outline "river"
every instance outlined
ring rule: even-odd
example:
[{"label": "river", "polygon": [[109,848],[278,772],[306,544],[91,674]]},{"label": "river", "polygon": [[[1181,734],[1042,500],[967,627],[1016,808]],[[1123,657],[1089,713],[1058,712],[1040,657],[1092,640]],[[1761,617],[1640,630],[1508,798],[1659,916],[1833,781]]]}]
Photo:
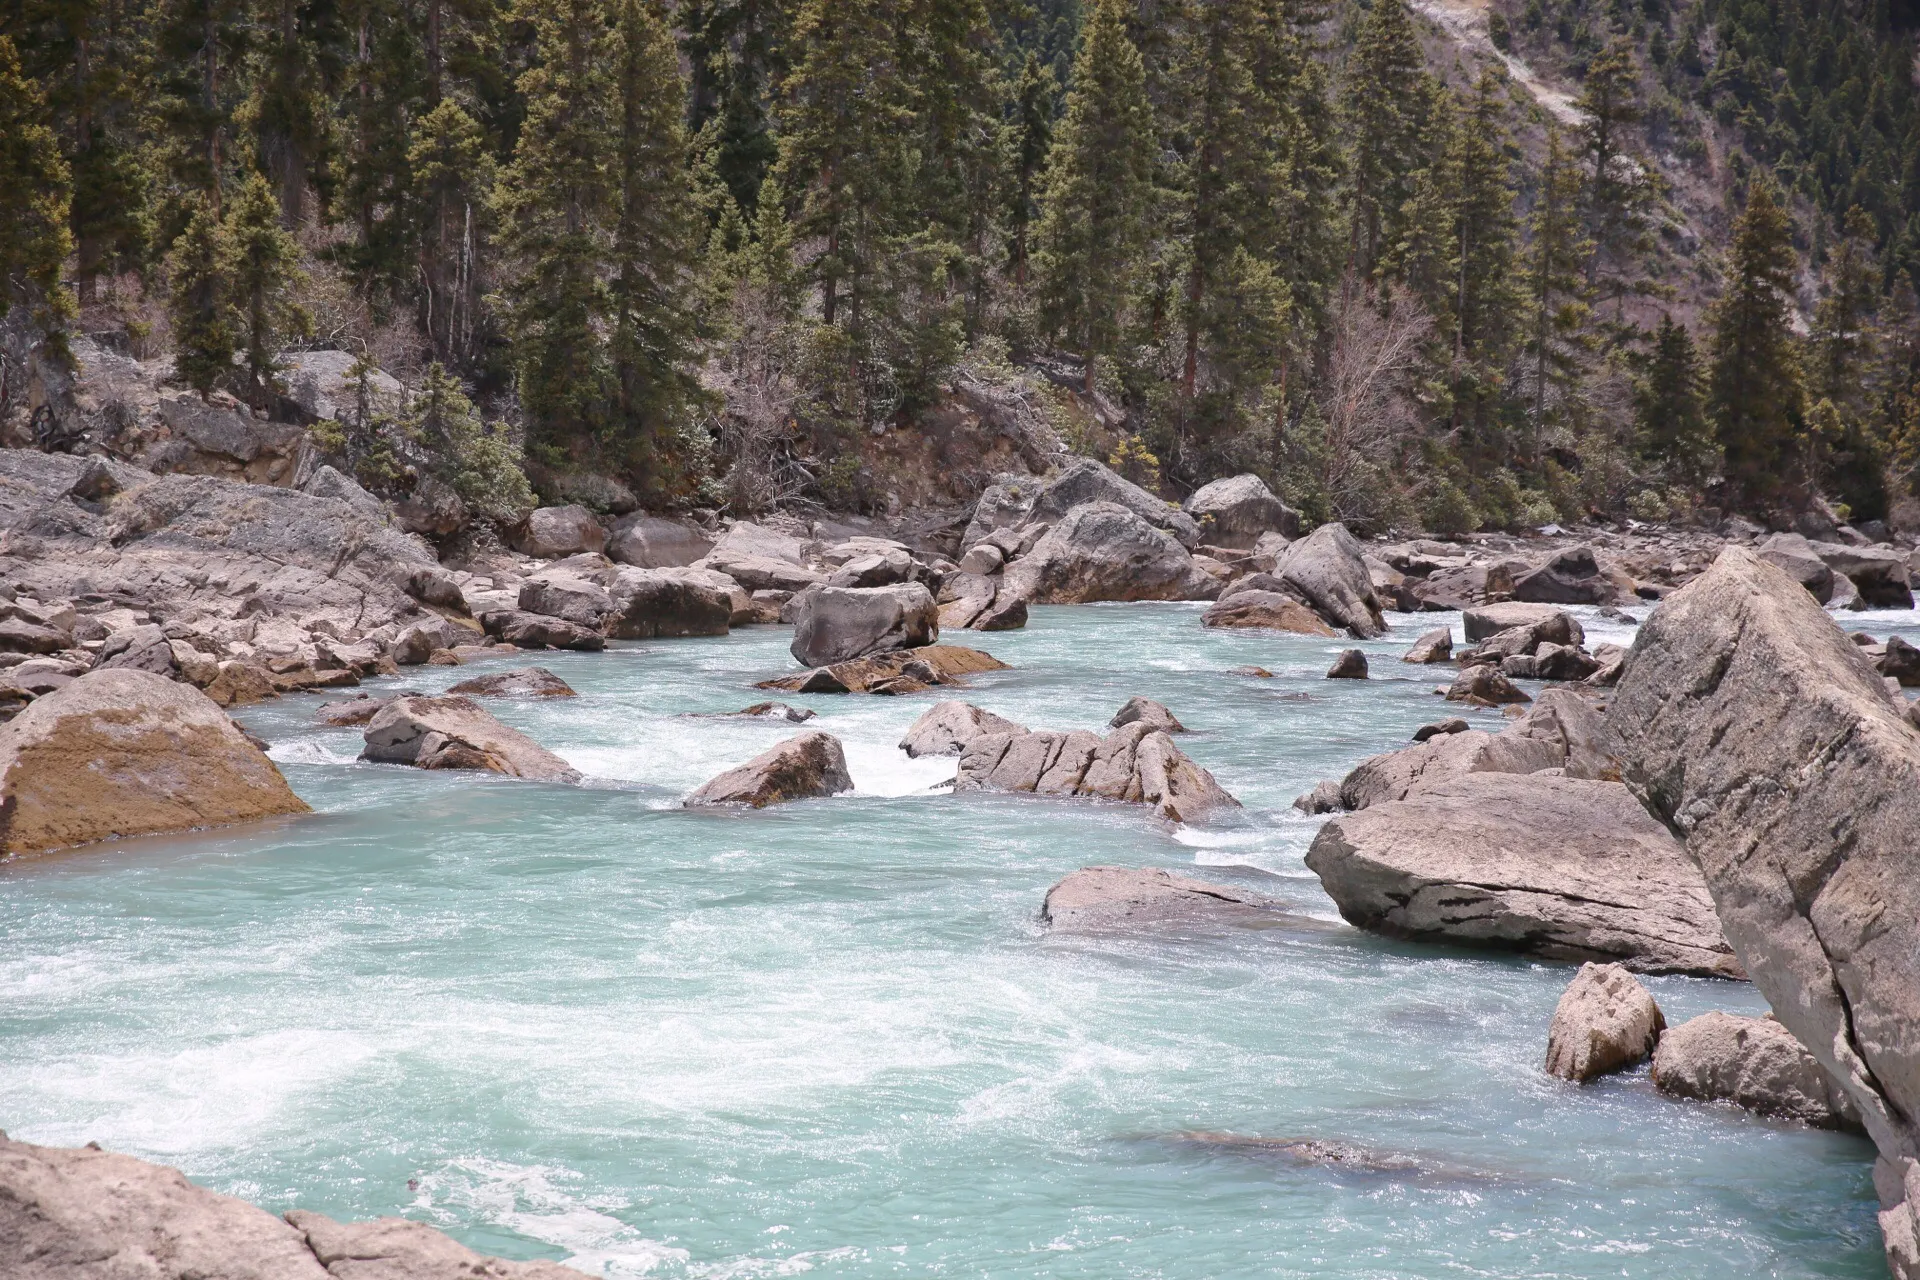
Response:
[{"label": "river", "polygon": [[[103,1146],[179,1166],[197,1181],[272,1208],[423,1218],[486,1253],[561,1260],[606,1277],[908,1276],[1081,1277],[1884,1277],[1865,1141],[1662,1098],[1641,1072],[1578,1089],[1543,1074],[1546,1026],[1571,967],[1377,939],[1344,926],[1301,859],[1318,823],[1288,809],[1292,797],[1454,709],[1433,694],[1451,672],[1396,661],[1415,633],[1459,615],[1395,616],[1365,684],[1321,678],[1343,641],[1203,631],[1195,604],[1035,608],[1029,628],[972,640],[1013,665],[958,695],[1034,727],[1098,729],[1130,694],[1166,701],[1193,732],[1180,743],[1248,807],[1215,827],[1173,830],[1135,806],[940,792],[953,760],[910,761],[892,745],[932,697],[791,697],[846,743],[857,794],[754,812],[684,812],[678,801],[698,783],[796,731],[789,724],[707,718],[764,698],[751,681],[792,668],[784,627],[533,657],[572,683],[580,698],[493,708],[590,776],[577,789],[354,763],[359,731],[315,727],[316,694],[243,710],[315,815],[261,827],[112,844],[1,867],[0,1123],[16,1139]],[[1035,915],[1048,885],[1080,865],[1202,866],[1286,900],[1307,921],[1152,938],[1047,936]],[[1765,1003],[1744,983],[1651,978],[1670,1023],[1713,1009],[1757,1014]],[[490,665],[412,669],[372,686],[434,691]],[[1920,614],[1850,615],[1848,627],[1920,637]],[[1346,1143],[1357,1159],[1327,1166],[1269,1139]],[[1580,609],[1593,641],[1631,634]]]}]

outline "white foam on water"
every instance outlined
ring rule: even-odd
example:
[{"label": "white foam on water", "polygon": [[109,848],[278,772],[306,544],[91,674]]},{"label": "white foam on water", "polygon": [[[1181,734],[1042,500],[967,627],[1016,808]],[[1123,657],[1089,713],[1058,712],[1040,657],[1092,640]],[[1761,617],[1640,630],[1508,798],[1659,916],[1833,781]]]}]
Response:
[{"label": "white foam on water", "polygon": [[878,797],[898,797],[947,793],[944,783],[951,782],[957,774],[958,756],[911,758],[894,744],[848,741],[843,744],[850,774],[855,782],[855,794]]},{"label": "white foam on water", "polygon": [[567,1187],[585,1181],[580,1174],[560,1166],[529,1166],[481,1157],[457,1161],[420,1178],[414,1206],[445,1226],[478,1223],[499,1227],[570,1252],[565,1265],[610,1278],[646,1275],[664,1264],[686,1263],[690,1252],[646,1237],[606,1211],[628,1207],[617,1197],[584,1195]]},{"label": "white foam on water", "polygon": [[302,739],[289,742],[272,743],[266,753],[269,758],[280,764],[315,765],[354,765],[359,763],[357,751],[341,752],[316,739]]},{"label": "white foam on water", "polygon": [[23,1116],[16,1135],[71,1146],[95,1139],[111,1149],[150,1155],[203,1155],[215,1150],[254,1147],[286,1126],[299,1126],[298,1101],[352,1074],[378,1051],[358,1034],[318,1028],[291,1028],[223,1040],[169,1053],[103,1052],[14,1065],[10,1088],[67,1117],[41,1124]]}]

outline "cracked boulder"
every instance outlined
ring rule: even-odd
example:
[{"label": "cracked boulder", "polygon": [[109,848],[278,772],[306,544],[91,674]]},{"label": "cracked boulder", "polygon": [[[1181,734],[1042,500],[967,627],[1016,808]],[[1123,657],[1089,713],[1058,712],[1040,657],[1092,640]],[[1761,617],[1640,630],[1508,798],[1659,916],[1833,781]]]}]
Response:
[{"label": "cracked boulder", "polygon": [[1101,738],[1087,731],[1044,731],[986,734],[972,740],[963,751],[954,786],[955,792],[1000,791],[1119,800],[1150,805],[1160,816],[1176,822],[1198,821],[1219,810],[1238,808],[1240,803],[1219,786],[1211,774],[1180,751],[1166,732],[1144,721],[1133,721]]},{"label": "cracked boulder", "polygon": [[362,760],[406,764],[425,769],[464,769],[485,771],[533,781],[577,783],[581,775],[557,756],[495,718],[469,696],[454,694],[436,697],[398,697],[381,708],[365,728]]},{"label": "cracked boulder", "polygon": [[1641,972],[1740,977],[1741,968],[1721,931],[1705,882],[1674,837],[1643,810],[1623,785],[1540,774],[1470,773],[1422,787],[1403,798],[1328,820],[1311,845],[1306,860],[1349,923],[1393,937],[1510,950],[1552,959],[1616,961]]}]

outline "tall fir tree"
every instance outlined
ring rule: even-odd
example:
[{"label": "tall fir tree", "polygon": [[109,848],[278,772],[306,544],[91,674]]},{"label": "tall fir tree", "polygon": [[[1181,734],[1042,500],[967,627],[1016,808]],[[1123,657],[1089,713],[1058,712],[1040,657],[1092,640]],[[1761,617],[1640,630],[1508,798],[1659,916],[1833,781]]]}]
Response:
[{"label": "tall fir tree", "polygon": [[200,196],[183,231],[174,241],[165,265],[175,370],[204,400],[231,372],[236,338],[231,320],[219,215],[215,213],[211,196]]},{"label": "tall fir tree", "polygon": [[234,333],[248,373],[250,393],[262,402],[273,393],[279,353],[289,340],[307,335],[311,318],[294,299],[295,291],[307,282],[298,265],[298,247],[279,221],[283,212],[273,187],[263,175],[254,173],[237,189],[220,229],[220,279],[234,318]]},{"label": "tall fir tree", "polygon": [[288,0],[261,0],[263,7],[254,24],[259,32],[250,94],[238,114],[240,125],[251,133],[256,163],[273,178],[285,226],[296,230],[306,221],[308,189],[325,173],[330,109],[321,63],[322,54],[335,52],[324,43],[318,20],[331,16],[330,8]]},{"label": "tall fir tree", "polygon": [[1665,468],[1672,480],[1698,486],[1711,476],[1718,455],[1705,410],[1700,362],[1688,328],[1664,314],[1653,336],[1652,346],[1634,394],[1636,449],[1640,456]]},{"label": "tall fir tree", "polygon": [[1357,277],[1371,276],[1380,258],[1396,240],[1393,219],[1412,196],[1416,175],[1425,166],[1424,126],[1432,101],[1424,58],[1404,0],[1376,0],[1359,26],[1342,85],[1341,106],[1349,142],[1347,205],[1350,268]]},{"label": "tall fir tree", "polygon": [[1154,130],[1143,61],[1127,35],[1123,0],[1096,0],[1074,67],[1064,114],[1051,149],[1036,236],[1036,285],[1046,326],[1084,357],[1084,389],[1093,391],[1097,360],[1115,355],[1126,332],[1127,304],[1142,271],[1151,198]]},{"label": "tall fir tree", "polygon": [[179,232],[204,200],[217,217],[223,204],[225,187],[237,162],[234,113],[246,96],[245,61],[253,46],[254,29],[247,0],[156,0],[151,10],[153,79],[151,107],[159,126],[156,151],[169,186],[160,235],[167,240]]},{"label": "tall fir tree", "polygon": [[507,330],[514,349],[518,389],[532,438],[555,447],[589,447],[606,424],[608,363],[602,324],[608,310],[604,268],[610,257],[619,211],[621,136],[617,38],[601,0],[523,0],[517,15],[535,30],[538,60],[519,80],[527,111],[513,160],[500,177],[497,203],[511,276],[504,289]]},{"label": "tall fir tree", "polygon": [[1745,207],[1734,225],[1725,293],[1713,308],[1707,412],[1725,456],[1727,477],[1738,499],[1752,505],[1766,502],[1791,481],[1797,433],[1804,410],[1804,388],[1797,344],[1792,327],[1792,297],[1797,258],[1792,242],[1792,223],[1776,184],[1763,173],[1751,183]]},{"label": "tall fir tree", "polygon": [[1642,121],[1637,68],[1631,43],[1623,39],[1613,41],[1589,66],[1578,105],[1582,114],[1581,135],[1589,170],[1586,206],[1587,234],[1593,249],[1587,263],[1588,289],[1599,302],[1612,302],[1616,326],[1624,320],[1625,298],[1646,292],[1646,262],[1654,247],[1651,216],[1656,195],[1654,171],[1626,149],[1632,129]]},{"label": "tall fir tree", "polygon": [[681,123],[685,92],[671,35],[651,0],[617,0],[615,89],[620,109],[615,197],[618,207],[610,258],[610,356],[613,404],[609,417],[610,440],[646,491],[660,495],[683,495],[692,479],[680,471],[685,453],[678,441],[701,394],[692,366],[703,327],[692,277],[701,227],[686,166],[686,145]]},{"label": "tall fir tree", "polygon": [[1547,424],[1550,408],[1571,401],[1582,378],[1584,361],[1591,345],[1586,336],[1590,302],[1583,268],[1593,251],[1581,228],[1581,176],[1558,128],[1550,125],[1522,267],[1526,297],[1527,352],[1531,369],[1531,418],[1536,431]]},{"label": "tall fir tree", "polygon": [[1055,103],[1060,87],[1050,67],[1042,62],[1035,52],[1028,52],[1010,100],[1007,136],[1009,178],[1006,214],[1008,269],[1017,288],[1027,286],[1032,245],[1032,231],[1039,214],[1039,200],[1055,123]]},{"label": "tall fir tree", "polygon": [[419,320],[437,359],[455,368],[472,368],[479,358],[484,337],[482,302],[486,284],[483,249],[491,224],[489,197],[496,175],[496,166],[482,127],[459,103],[448,97],[431,110],[417,125],[407,157],[411,187],[422,223],[418,231]]},{"label": "tall fir tree", "polygon": [[1880,270],[1872,252],[1875,230],[1866,211],[1855,205],[1842,221],[1840,241],[1832,251],[1824,276],[1822,294],[1814,313],[1810,342],[1809,394],[1828,400],[1845,413],[1857,415],[1866,403],[1866,375],[1875,362],[1873,322],[1878,303]]},{"label": "tall fir tree", "polygon": [[52,129],[48,126],[46,102],[37,85],[25,75],[12,39],[0,35],[0,317],[17,305],[29,307],[35,324],[52,334],[55,351],[61,350],[63,329],[74,307],[61,279],[62,266],[73,244],[69,229],[70,173]]}]

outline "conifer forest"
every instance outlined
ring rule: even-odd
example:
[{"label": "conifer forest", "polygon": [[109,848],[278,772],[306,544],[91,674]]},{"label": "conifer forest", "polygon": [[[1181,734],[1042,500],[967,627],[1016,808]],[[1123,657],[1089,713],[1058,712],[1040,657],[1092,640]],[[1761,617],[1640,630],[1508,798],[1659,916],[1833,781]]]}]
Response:
[{"label": "conifer forest", "polygon": [[[287,351],[342,349],[411,389],[404,414],[349,413],[314,428],[376,493],[407,484],[408,458],[429,458],[479,511],[530,507],[524,466],[616,475],[651,508],[886,507],[881,444],[947,412],[956,383],[991,384],[1034,402],[1068,442],[1172,498],[1219,476],[1253,471],[1311,519],[1454,534],[1614,515],[1660,522],[1707,510],[1761,516],[1826,501],[1841,518],[1920,528],[1920,119],[1912,0],[608,0],[3,0],[0,14],[0,304],[42,360],[59,361],[75,335],[115,331],[137,358],[171,355],[175,384],[265,407]],[[25,366],[13,362],[0,392],[24,405]]]}]

